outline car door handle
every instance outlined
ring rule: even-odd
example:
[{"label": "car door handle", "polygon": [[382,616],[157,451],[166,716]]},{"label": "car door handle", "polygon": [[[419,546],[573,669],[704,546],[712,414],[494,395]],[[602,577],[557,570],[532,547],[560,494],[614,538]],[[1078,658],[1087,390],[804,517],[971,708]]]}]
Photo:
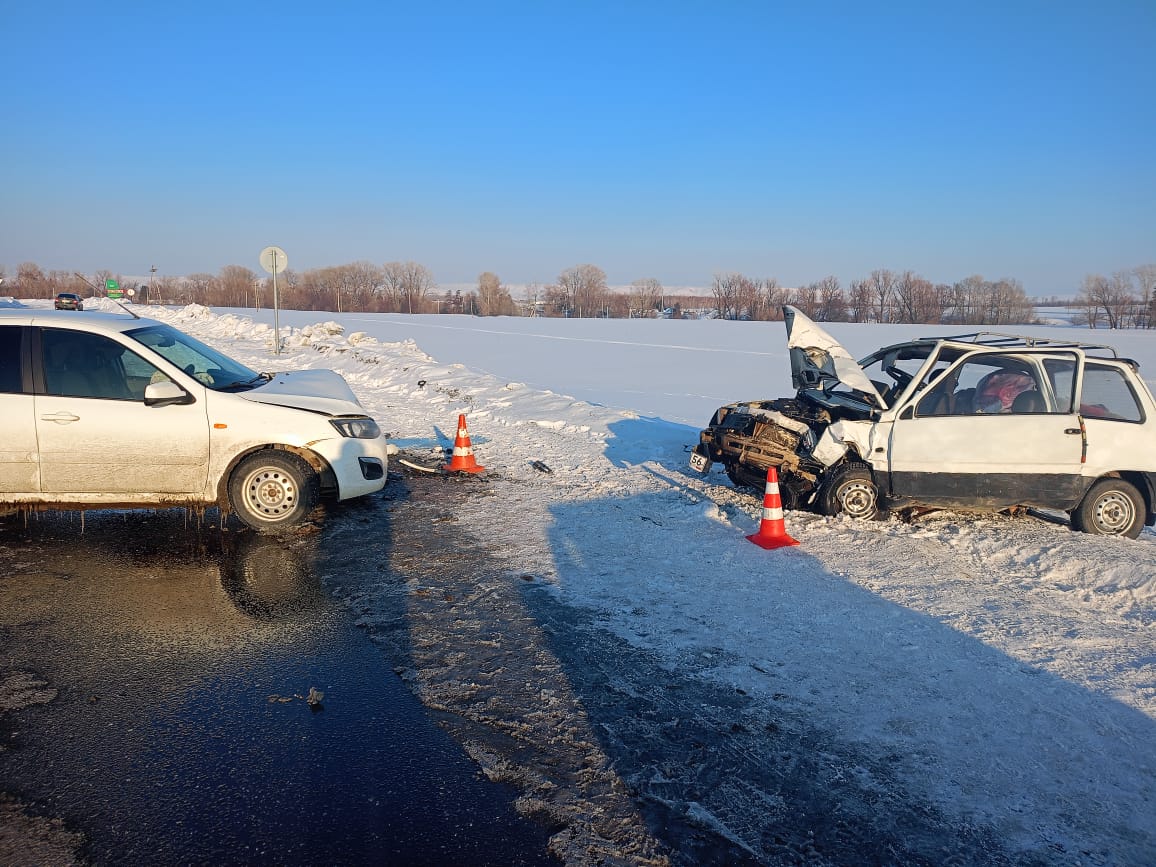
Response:
[{"label": "car door handle", "polygon": [[1080,428],[1069,428],[1064,430],[1064,434],[1075,435],[1080,435],[1082,432]]},{"label": "car door handle", "polygon": [[57,412],[52,414],[47,414],[40,416],[41,420],[63,424],[71,423],[80,420],[80,417],[68,412]]}]

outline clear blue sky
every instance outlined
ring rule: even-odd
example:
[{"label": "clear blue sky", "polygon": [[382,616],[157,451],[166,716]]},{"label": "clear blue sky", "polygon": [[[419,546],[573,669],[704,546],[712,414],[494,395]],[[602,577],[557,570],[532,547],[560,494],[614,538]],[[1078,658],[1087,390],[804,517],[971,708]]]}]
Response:
[{"label": "clear blue sky", "polygon": [[471,282],[486,269],[510,283],[551,282],[567,266],[594,262],[617,284],[653,275],[668,285],[707,285],[716,271],[738,271],[793,286],[834,274],[845,283],[876,268],[911,269],[938,283],[974,274],[1021,279],[1030,294],[1072,293],[1087,273],[1109,273],[1156,261],[1156,2],[1149,0],[913,2],[505,2],[45,3],[0,2],[0,264],[128,274],[214,272],[231,263],[259,270],[258,251],[277,243],[298,270],[357,261],[413,260],[428,266],[439,283]]}]

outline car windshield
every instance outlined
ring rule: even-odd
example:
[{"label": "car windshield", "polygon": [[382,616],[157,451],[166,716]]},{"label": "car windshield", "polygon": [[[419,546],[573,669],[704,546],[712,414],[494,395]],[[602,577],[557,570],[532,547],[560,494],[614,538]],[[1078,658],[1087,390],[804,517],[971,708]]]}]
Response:
[{"label": "car windshield", "polygon": [[254,371],[237,361],[198,341],[187,334],[163,324],[156,324],[126,332],[128,336],[160,355],[213,390],[222,391],[232,391],[248,389],[267,381],[268,376]]},{"label": "car windshield", "polygon": [[[878,351],[859,362],[864,372],[882,396],[887,406],[891,406],[923,367],[934,348],[934,344],[911,344],[891,347]],[[946,364],[942,363],[937,365],[924,382],[920,383],[919,388],[923,388],[929,380],[941,373]]]}]

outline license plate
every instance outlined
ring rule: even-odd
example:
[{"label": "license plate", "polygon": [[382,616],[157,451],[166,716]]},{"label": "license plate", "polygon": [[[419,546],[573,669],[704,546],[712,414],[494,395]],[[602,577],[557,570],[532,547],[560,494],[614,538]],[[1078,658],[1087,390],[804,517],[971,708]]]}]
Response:
[{"label": "license plate", "polygon": [[690,467],[694,470],[700,473],[705,473],[710,469],[711,462],[706,456],[698,452],[692,452],[689,461]]}]

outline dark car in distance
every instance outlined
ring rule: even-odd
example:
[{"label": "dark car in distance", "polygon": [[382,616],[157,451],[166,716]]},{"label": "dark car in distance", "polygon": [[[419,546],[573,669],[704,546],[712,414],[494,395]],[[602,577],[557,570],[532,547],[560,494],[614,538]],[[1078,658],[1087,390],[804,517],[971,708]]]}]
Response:
[{"label": "dark car in distance", "polygon": [[80,295],[73,293],[63,292],[56,295],[54,301],[55,310],[70,310],[83,311],[83,301]]}]

